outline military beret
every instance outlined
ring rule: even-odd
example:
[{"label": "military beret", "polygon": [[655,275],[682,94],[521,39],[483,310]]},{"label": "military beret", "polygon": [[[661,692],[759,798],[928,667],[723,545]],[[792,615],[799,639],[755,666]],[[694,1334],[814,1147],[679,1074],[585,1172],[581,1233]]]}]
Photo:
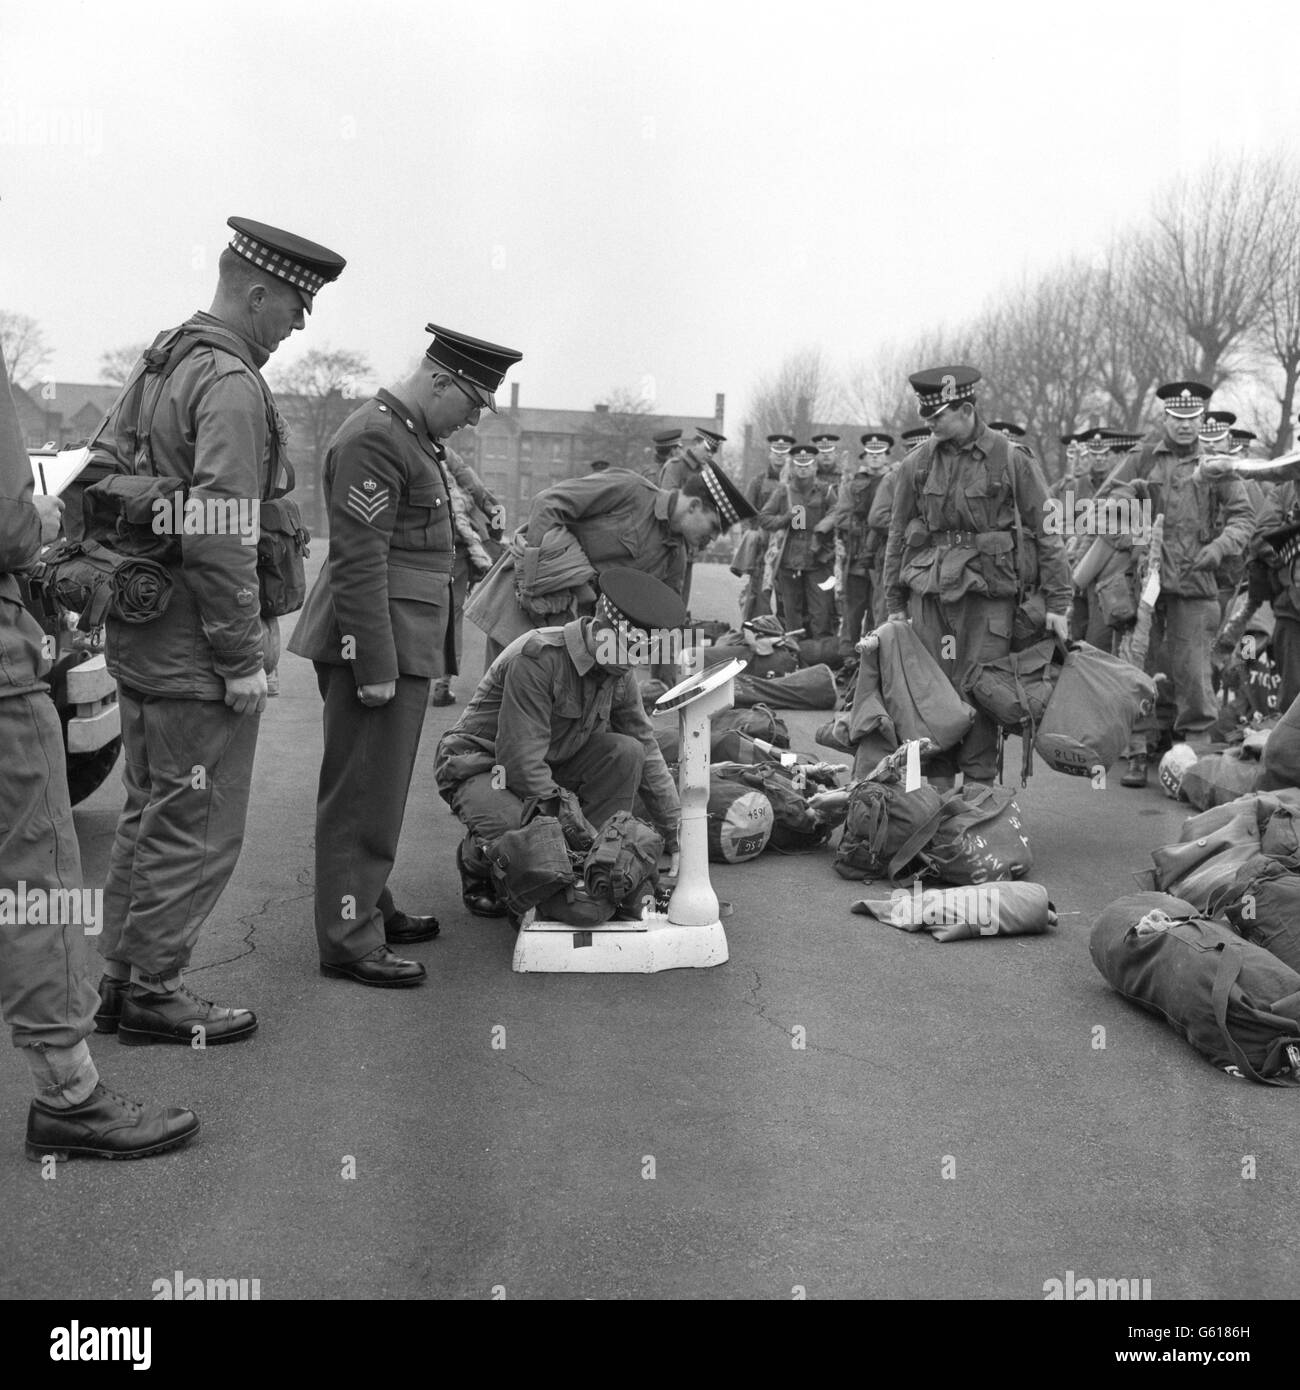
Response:
[{"label": "military beret", "polygon": [[1211,388],[1195,381],[1176,381],[1161,385],[1156,391],[1156,397],[1164,403],[1166,413],[1179,418],[1194,418],[1204,411],[1206,403],[1212,394]]},{"label": "military beret", "polygon": [[954,365],[933,368],[911,374],[909,381],[917,395],[919,412],[922,418],[929,418],[949,406],[975,400],[974,386],[981,378],[980,371],[968,366]]},{"label": "military beret", "polygon": [[277,228],[245,218],[231,217],[226,223],[235,233],[229,247],[246,260],[298,289],[309,313],[314,295],[323,285],[335,281],[346,265],[345,259],[326,247]]},{"label": "military beret", "polygon": [[456,377],[461,384],[469,387],[472,397],[495,413],[494,392],[500,385],[508,368],[522,359],[523,354],[513,349],[473,338],[429,323],[425,331],[436,335],[425,353],[427,358]]},{"label": "military beret", "polygon": [[893,436],[884,432],[864,433],[860,438],[860,442],[866,452],[873,453],[884,453],[893,447],[895,441]]},{"label": "military beret", "polygon": [[1015,423],[1003,421],[990,422],[989,428],[1000,433],[1009,438],[1022,438],[1026,433],[1025,428]]},{"label": "military beret", "polygon": [[688,615],[686,607],[679,595],[666,584],[645,572],[628,568],[609,568],[601,572],[597,581],[601,594],[596,609],[597,616],[616,624],[621,623],[644,632],[680,629],[686,625]]}]

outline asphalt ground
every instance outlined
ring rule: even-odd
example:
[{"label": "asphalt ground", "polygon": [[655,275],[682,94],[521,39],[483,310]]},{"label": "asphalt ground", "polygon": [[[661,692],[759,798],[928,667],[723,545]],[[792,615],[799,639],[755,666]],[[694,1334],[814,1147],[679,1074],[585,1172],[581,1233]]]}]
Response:
[{"label": "asphalt ground", "polygon": [[[69,1161],[51,1179],[22,1155],[29,1075],[16,1055],[0,1069],[1,1297],[149,1299],[156,1279],[256,1278],[261,1299],[413,1298],[508,1299],[1042,1299],[1052,1278],[1149,1278],[1154,1299],[1290,1298],[1297,1284],[1295,1094],[1223,1076],[1175,1035],[1113,994],[1088,959],[1089,926],[1187,814],[1153,787],[1142,793],[1038,771],[1020,797],[1037,859],[1033,877],[1048,886],[1061,921],[1047,936],[937,943],[849,913],[863,887],[837,878],[827,851],[713,868],[715,889],[734,905],[726,965],[645,976],[513,974],[509,926],[473,918],[460,905],[453,855],[458,831],[432,780],[434,747],[461,707],[429,710],[393,885],[400,905],[442,918],[441,938],[406,950],[431,972],[423,988],[384,992],[319,977],[311,920],[314,792],[320,752],[320,703],[309,663],[285,656],[281,694],[264,715],[247,836],[237,874],[203,933],[188,980],[201,994],[257,1010],[261,1029],[249,1043],[200,1051],[91,1040],[105,1082],[132,1095],[194,1106],[204,1129],[188,1149],[130,1164]],[[76,812],[87,884],[101,885],[121,794],[116,775]],[[698,616],[734,616],[736,582],[722,565],[697,568],[693,608]],[[809,750],[821,713],[789,713],[794,745]],[[469,626],[462,703],[482,665],[482,637]]]}]

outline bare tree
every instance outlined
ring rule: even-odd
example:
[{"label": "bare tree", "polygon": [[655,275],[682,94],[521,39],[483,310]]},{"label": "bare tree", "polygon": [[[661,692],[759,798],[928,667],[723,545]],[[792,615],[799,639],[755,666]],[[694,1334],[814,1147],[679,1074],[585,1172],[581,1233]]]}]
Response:
[{"label": "bare tree", "polygon": [[1232,353],[1255,324],[1263,308],[1269,244],[1266,211],[1276,193],[1281,172],[1276,159],[1232,162],[1212,161],[1197,178],[1177,181],[1159,198],[1154,209],[1150,234],[1138,242],[1137,283],[1167,322],[1178,324],[1191,342],[1185,361],[1168,365],[1171,376],[1185,371],[1214,389],[1223,383],[1233,371]]},{"label": "bare tree", "polygon": [[799,434],[807,431],[812,421],[834,418],[840,399],[839,388],[819,348],[806,348],[787,355],[777,370],[760,379],[751,397],[750,417],[759,438],[775,433]]},{"label": "bare tree", "polygon": [[[1278,410],[1275,430],[1261,429],[1270,435],[1268,442],[1275,457],[1290,450],[1294,436],[1293,422],[1296,408],[1297,385],[1300,380],[1300,172],[1291,160],[1279,167],[1277,185],[1264,213],[1266,242],[1262,309],[1252,337],[1265,375],[1272,376]],[[1275,384],[1280,373],[1280,388]]]},{"label": "bare tree", "polygon": [[105,351],[100,358],[99,378],[102,382],[120,387],[125,384],[136,364],[150,345],[143,342],[122,346],[118,348]]},{"label": "bare tree", "polygon": [[304,428],[308,444],[317,463],[322,462],[330,438],[351,411],[351,403],[362,394],[372,370],[363,354],[326,347],[309,351],[296,362],[285,366],[274,373],[271,384],[276,392],[286,398],[293,397],[291,413]]},{"label": "bare tree", "polygon": [[612,465],[631,469],[650,476],[658,473],[653,464],[653,449],[646,417],[651,413],[652,403],[639,393],[625,388],[615,388],[608,393],[603,401],[598,402],[587,431],[590,458],[584,461],[588,464],[598,459],[604,459]]},{"label": "bare tree", "polygon": [[49,362],[51,351],[44,342],[43,333],[36,320],[25,314],[7,310],[0,310],[0,354],[3,358],[11,381],[18,386],[27,387],[35,384],[43,367]]}]

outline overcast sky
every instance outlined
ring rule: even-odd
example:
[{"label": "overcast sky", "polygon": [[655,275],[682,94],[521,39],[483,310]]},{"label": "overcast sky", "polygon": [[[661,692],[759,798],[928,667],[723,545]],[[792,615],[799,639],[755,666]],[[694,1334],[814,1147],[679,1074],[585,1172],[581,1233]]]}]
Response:
[{"label": "overcast sky", "polygon": [[93,382],[102,350],[152,336],[209,303],[230,214],[280,225],[337,249],[350,265],[272,365],[324,345],[364,351],[381,381],[399,376],[426,344],[429,320],[521,349],[521,403],[584,409],[614,388],[651,389],[661,412],[710,415],[715,392],[726,392],[728,431],[738,437],[751,384],[791,350],[818,345],[837,368],[868,357],[878,345],[975,311],[998,286],[1073,251],[1096,254],[1112,229],[1141,216],[1161,184],[1219,152],[1272,150],[1300,129],[1296,7],[1267,0],[1053,4],[754,3],[499,0],[495,3],[117,3],[0,2],[0,306],[36,317],[54,351],[49,376]]}]

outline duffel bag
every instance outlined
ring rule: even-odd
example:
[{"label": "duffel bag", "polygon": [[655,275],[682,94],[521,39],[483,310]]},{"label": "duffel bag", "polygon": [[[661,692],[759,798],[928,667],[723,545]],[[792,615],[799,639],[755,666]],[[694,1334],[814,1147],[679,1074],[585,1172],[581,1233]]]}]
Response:
[{"label": "duffel bag", "polygon": [[1211,915],[1224,917],[1243,938],[1272,953],[1300,974],[1300,875],[1277,861],[1261,855],[1248,860],[1240,867],[1233,884],[1213,895],[1209,909]]},{"label": "duffel bag", "polygon": [[788,769],[778,764],[743,765],[738,763],[719,763],[712,770],[715,775],[742,783],[764,793],[772,807],[773,825],[766,847],[784,853],[801,852],[820,848],[827,843],[833,832],[833,827],[813,812],[803,787],[808,785],[799,774],[798,765]]},{"label": "duffel bag", "polygon": [[711,744],[716,743],[722,733],[735,730],[752,738],[758,738],[785,749],[790,748],[790,736],[788,726],[776,716],[767,704],[758,703],[749,708],[735,708],[721,711],[711,719]]},{"label": "duffel bag", "polygon": [[1024,819],[1011,787],[963,786],[961,792],[945,796],[936,833],[922,855],[925,866],[923,877],[955,885],[980,884],[990,880],[1023,878],[1033,866],[1033,856]]},{"label": "duffel bag", "polygon": [[1234,800],[1254,790],[1258,779],[1259,762],[1243,757],[1240,750],[1230,750],[1221,754],[1211,754],[1201,757],[1184,772],[1181,783],[1181,795],[1195,808],[1202,811]]},{"label": "duffel bag", "polygon": [[996,660],[976,666],[966,682],[965,693],[972,703],[992,717],[1003,730],[1020,733],[1022,737],[1021,786],[1025,786],[1032,771],[1033,742],[1061,671],[1059,645],[1052,636]]},{"label": "duffel bag", "polygon": [[1296,698],[1271,733],[1262,756],[1262,768],[1258,784],[1260,791],[1300,786],[1300,697]]},{"label": "duffel bag", "polygon": [[1293,1076],[1300,1063],[1300,974],[1260,946],[1240,939],[1226,926],[1202,916],[1191,902],[1161,892],[1140,892],[1121,897],[1102,911],[1090,935],[1090,954],[1101,975],[1125,998],[1162,1018],[1215,1066],[1270,1085],[1294,1084]]},{"label": "duffel bag", "polygon": [[863,780],[851,788],[844,826],[833,866],[841,877],[851,880],[904,877],[915,870],[914,862],[932,839],[943,813],[943,796],[927,783],[908,793],[897,781]]},{"label": "duffel bag", "polygon": [[1295,866],[1300,866],[1300,808],[1290,805],[1280,805],[1269,817],[1261,838],[1261,853],[1275,860],[1287,861]]},{"label": "duffel bag", "polygon": [[1190,902],[1200,911],[1205,911],[1214,892],[1232,883],[1240,866],[1260,852],[1260,832],[1254,808],[1245,807],[1232,820],[1207,834],[1190,837],[1152,851],[1155,888]]},{"label": "duffel bag", "polygon": [[710,861],[724,863],[740,863],[756,858],[766,847],[775,819],[771,803],[763,793],[736,781],[711,775],[709,800],[707,809],[708,855]]},{"label": "duffel bag", "polygon": [[1132,665],[1081,641],[1068,644],[1062,668],[1034,739],[1034,750],[1056,771],[1075,776],[1091,776],[1111,767],[1129,744],[1133,726],[1144,707],[1153,709],[1157,691],[1155,681]]},{"label": "duffel bag", "polygon": [[838,695],[833,673],[827,665],[819,664],[782,677],[766,678],[741,674],[734,678],[735,704],[738,709],[763,704],[780,709],[830,710],[835,708]]},{"label": "duffel bag", "polygon": [[920,889],[914,884],[911,891],[896,889],[888,899],[858,901],[850,910],[908,932],[928,931],[936,941],[945,942],[983,936],[1007,936],[1043,933],[1058,920],[1045,886],[1036,883],[1006,880],[961,887]]}]

